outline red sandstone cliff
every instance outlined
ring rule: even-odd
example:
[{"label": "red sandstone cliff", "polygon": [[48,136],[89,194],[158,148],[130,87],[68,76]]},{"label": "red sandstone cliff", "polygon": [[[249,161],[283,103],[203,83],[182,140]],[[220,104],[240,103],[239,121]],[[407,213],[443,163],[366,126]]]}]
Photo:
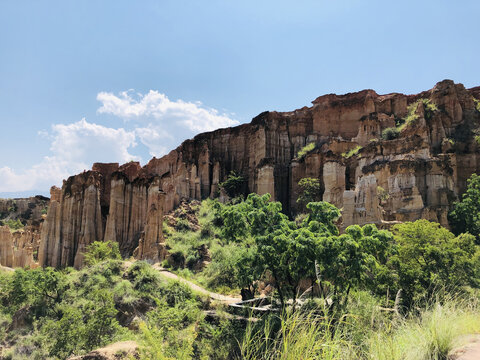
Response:
[{"label": "red sandstone cliff", "polygon": [[[165,256],[162,235],[162,214],[178,205],[182,198],[202,199],[216,194],[220,183],[233,170],[245,175],[248,182],[248,192],[271,193],[274,200],[281,201],[287,213],[297,213],[298,181],[304,177],[320,178],[324,191],[323,198],[343,209],[343,225],[371,223],[382,224],[426,218],[447,226],[447,212],[453,200],[464,191],[467,177],[480,170],[479,147],[474,138],[480,131],[480,113],[476,108],[474,98],[480,98],[480,88],[465,89],[463,85],[446,80],[439,83],[431,90],[415,95],[392,94],[378,95],[373,89],[342,95],[329,94],[315,99],[312,106],[285,113],[264,112],[247,124],[198,135],[160,159],[153,158],[143,169],[136,163],[129,163],[120,167],[116,164],[94,164],[92,170],[69,178],[60,189],[52,188],[52,199],[42,231],[39,255],[40,264],[54,266],[82,265],[84,247],[96,240],[113,240],[118,242],[123,255],[135,254],[141,258],[160,260]],[[384,128],[393,127],[410,113],[415,115],[411,123],[403,127],[397,139],[383,141],[380,137]],[[315,143],[315,149],[301,158],[297,158],[298,151],[308,143]],[[352,156],[346,156],[346,152],[356,148]]]}]

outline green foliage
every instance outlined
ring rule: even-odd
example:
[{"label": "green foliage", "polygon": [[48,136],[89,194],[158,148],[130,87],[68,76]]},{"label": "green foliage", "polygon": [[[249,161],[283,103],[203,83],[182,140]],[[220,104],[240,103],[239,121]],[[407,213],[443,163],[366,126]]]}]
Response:
[{"label": "green foliage", "polygon": [[480,146],[480,135],[476,135],[474,138],[474,139],[478,146],[479,144]]},{"label": "green foliage", "polygon": [[137,261],[127,270],[127,274],[128,278],[132,284],[134,289],[143,293],[147,293],[149,294],[155,291],[159,287],[160,283],[160,277],[157,271],[152,268],[147,262],[143,261]]},{"label": "green foliage", "polygon": [[378,286],[377,282],[378,278],[382,279],[387,260],[392,251],[393,237],[388,231],[379,230],[373,225],[365,225],[363,228],[357,225],[352,225],[346,229],[345,234],[338,236],[329,236],[322,239],[319,245],[317,260],[317,275],[322,296],[331,295],[333,301],[332,305],[338,307],[345,307],[351,288],[370,288]]},{"label": "green foliage", "polygon": [[399,128],[395,127],[391,127],[387,128],[382,131],[381,138],[384,140],[392,140],[398,138],[400,132]]},{"label": "green foliage", "polygon": [[311,202],[321,201],[323,193],[320,180],[315,178],[303,178],[298,182],[301,192],[296,202],[305,205]]},{"label": "green foliage", "polygon": [[175,230],[178,231],[186,231],[190,230],[190,225],[187,219],[185,219],[179,218],[181,219],[177,219],[175,225]]},{"label": "green foliage", "polygon": [[246,185],[246,181],[245,177],[235,171],[231,171],[226,180],[218,185],[220,188],[225,190],[225,191],[230,198],[234,198],[243,195]]},{"label": "green foliage", "polygon": [[475,278],[475,259],[479,250],[475,243],[473,235],[465,234],[456,237],[449,231],[438,224],[424,220],[416,220],[418,221],[394,225],[393,232],[396,244],[396,254],[390,259],[389,264],[396,272],[398,277],[398,288],[403,289],[404,305],[408,307],[431,297],[433,293],[446,289],[451,291],[456,290],[465,285],[477,286]]},{"label": "green foliage", "polygon": [[318,233],[319,232],[326,234],[338,235],[338,229],[335,224],[335,223],[339,218],[341,214],[339,210],[333,205],[327,202],[322,201],[320,202],[314,202],[307,204],[307,208],[310,212],[308,216],[304,225],[308,225],[310,229]]},{"label": "green foliage", "polygon": [[378,302],[363,292],[352,296],[352,305],[347,308],[348,312],[338,321],[331,317],[318,315],[318,308],[311,308],[309,303],[300,311],[283,313],[277,317],[270,317],[260,326],[249,324],[241,344],[241,353],[243,359],[313,359],[346,360],[368,359],[383,360],[427,359],[440,360],[450,358],[451,350],[462,345],[466,340],[464,335],[476,333],[480,330],[480,317],[478,311],[478,302],[474,299],[463,300],[451,299],[445,302],[436,302],[426,308],[420,310],[416,317],[400,318],[382,310]]},{"label": "green foliage", "polygon": [[308,153],[312,151],[316,148],[316,144],[313,142],[311,142],[306,145],[297,152],[297,158],[300,159],[304,158]]},{"label": "green foliage", "polygon": [[439,110],[436,104],[434,103],[429,99],[421,99],[421,103],[422,102],[424,107],[425,117],[427,120],[431,119],[433,116],[434,112],[439,111]]},{"label": "green foliage", "polygon": [[84,256],[85,256],[85,263],[89,265],[93,265],[104,261],[110,259],[118,260],[121,259],[120,251],[119,250],[119,246],[117,242],[110,241],[102,242],[96,241],[91,244],[87,246],[87,251]]},{"label": "green foliage", "polygon": [[[141,330],[136,334],[127,329],[132,313],[145,319],[146,323],[139,327],[159,336],[155,340],[163,339],[161,345],[163,353],[167,358],[205,358],[201,344],[205,344],[205,349],[212,349],[213,337],[217,339],[222,336],[214,333],[220,330],[214,324],[206,326],[202,310],[203,304],[190,288],[178,282],[162,280],[158,271],[146,262],[135,262],[126,271],[121,261],[113,259],[108,259],[102,262],[97,262],[78,271],[71,269],[60,271],[51,268],[26,270],[19,269],[11,273],[0,272],[0,342],[4,335],[9,337],[9,344],[14,346],[8,351],[13,358],[62,359],[81,354],[116,341],[136,338],[143,345],[142,354],[152,353],[152,343],[148,344],[148,333]],[[17,331],[4,334],[4,327],[17,314],[23,314],[25,324]]]},{"label": "green foliage", "polygon": [[475,98],[473,98],[476,108],[477,111],[480,112],[480,100],[479,100]]},{"label": "green foliage", "polygon": [[388,200],[390,196],[387,190],[380,186],[377,186],[377,195],[380,201],[384,202]]},{"label": "green foliage", "polygon": [[59,336],[50,337],[47,346],[49,355],[54,357],[65,358],[73,353],[77,353],[82,349],[93,349],[110,342],[120,327],[115,317],[117,313],[113,299],[113,294],[105,290],[99,290],[89,294],[89,300],[82,302],[77,308],[70,305],[65,305],[58,307],[62,314],[61,319],[48,319],[42,324],[41,333],[46,337],[52,334],[63,334]]},{"label": "green foliage", "polygon": [[449,214],[449,220],[455,234],[459,234],[467,232],[475,236],[478,244],[480,241],[480,176],[476,174],[473,174],[468,180],[467,191],[463,194],[461,202],[454,202],[453,209]]},{"label": "green foliage", "polygon": [[4,226],[8,226],[12,232],[13,231],[20,230],[24,228],[24,226],[22,223],[19,219],[15,220],[11,219],[7,219],[9,220],[0,220],[1,224]]},{"label": "green foliage", "polygon": [[12,315],[22,308],[29,308],[29,322],[42,316],[51,315],[54,311],[55,305],[62,301],[67,286],[65,276],[62,272],[58,272],[51,268],[44,269],[36,269],[30,270],[16,269],[12,276],[6,281],[0,284],[0,301],[4,306],[3,310]]},{"label": "green foliage", "polygon": [[346,152],[342,153],[342,156],[347,159],[351,158],[350,157],[358,155],[359,152],[362,148],[363,147],[359,145],[354,148],[349,150]]},{"label": "green foliage", "polygon": [[415,123],[418,120],[419,116],[417,113],[418,107],[422,104],[424,108],[424,116],[427,121],[432,118],[435,112],[439,110],[436,104],[432,103],[430,99],[424,99],[422,98],[411,104],[407,108],[407,115],[403,118],[398,121],[396,125],[401,132],[405,127]]},{"label": "green foliage", "polygon": [[223,223],[222,232],[222,236],[229,241],[244,241],[250,236],[259,236],[273,231],[278,228],[284,227],[288,218],[281,211],[282,205],[278,202],[270,202],[270,194],[266,194],[261,196],[251,193],[244,201],[234,204],[218,207],[218,211]]},{"label": "green foliage", "polygon": [[260,272],[256,267],[259,265],[257,259],[257,248],[253,244],[248,247],[241,244],[232,243],[222,246],[217,246],[212,249],[212,263],[205,269],[204,274],[208,286],[213,289],[220,289],[221,287],[236,288],[243,288],[248,289],[252,292],[255,291],[257,276]]}]

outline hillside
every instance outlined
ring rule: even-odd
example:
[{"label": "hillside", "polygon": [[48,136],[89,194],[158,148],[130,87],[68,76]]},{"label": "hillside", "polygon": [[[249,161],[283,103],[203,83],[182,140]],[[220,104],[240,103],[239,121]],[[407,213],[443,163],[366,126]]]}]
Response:
[{"label": "hillside", "polygon": [[70,177],[61,188],[51,188],[51,201],[38,244],[38,261],[41,266],[82,266],[85,247],[96,240],[112,240],[118,242],[122,256],[135,255],[138,259],[163,260],[166,254],[162,232],[162,215],[177,207],[183,199],[200,199],[219,196],[219,185],[233,170],[245,179],[243,192],[270,193],[273,199],[281,202],[285,213],[295,215],[300,209],[296,201],[299,194],[298,181],[306,177],[319,178],[323,199],[342,209],[342,229],[352,224],[373,223],[382,228],[398,222],[427,219],[448,227],[447,215],[452,203],[465,191],[467,178],[480,169],[479,158],[480,113],[479,109],[480,87],[465,89],[463,85],[445,79],[430,90],[414,95],[393,94],[379,95],[371,89],[344,95],[329,94],[316,98],[311,106],[289,112],[264,112],[253,119],[251,123],[201,134],[183,144],[160,159],[154,158],[143,167],[134,162],[123,165],[94,163],[92,170]]}]

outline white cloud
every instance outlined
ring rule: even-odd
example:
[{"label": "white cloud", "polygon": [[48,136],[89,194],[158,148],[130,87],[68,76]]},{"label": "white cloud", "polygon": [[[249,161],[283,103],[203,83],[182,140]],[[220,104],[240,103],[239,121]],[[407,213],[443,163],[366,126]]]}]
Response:
[{"label": "white cloud", "polygon": [[201,132],[214,130],[220,128],[233,126],[238,124],[239,122],[230,118],[225,114],[220,114],[216,109],[205,107],[199,102],[186,102],[182,100],[172,101],[166,95],[154,90],[150,90],[146,95],[137,94],[136,99],[131,95],[132,91],[126,91],[120,92],[118,96],[112,93],[106,92],[100,92],[97,96],[97,100],[101,102],[102,106],[98,109],[98,113],[104,113],[111,114],[126,119],[131,119],[152,118],[158,121],[156,125],[161,125],[169,127],[175,124],[179,124],[193,132]]},{"label": "white cloud", "polygon": [[151,156],[160,157],[167,153],[168,149],[165,145],[165,140],[173,140],[173,136],[165,131],[157,128],[153,125],[149,123],[149,126],[144,128],[136,128],[135,131],[141,142],[148,147]]},{"label": "white cloud", "polygon": [[128,152],[128,148],[136,146],[134,131],[129,132],[122,128],[118,129],[108,128],[100,125],[89,123],[84,119],[80,121],[69,125],[61,124],[53,125],[54,139],[51,146],[51,150],[56,156],[73,163],[79,163],[90,164],[93,162],[110,162],[114,161],[125,162],[132,160],[139,160]]},{"label": "white cloud", "polygon": [[63,179],[87,169],[95,162],[116,162],[123,163],[133,160],[141,160],[138,156],[132,155],[131,150],[140,142],[146,146],[150,155],[160,157],[195,133],[237,125],[238,121],[231,119],[228,115],[221,113],[215,109],[203,106],[200,102],[187,102],[180,100],[172,101],[166,95],[153,90],[144,95],[129,90],[116,94],[101,91],[96,97],[103,105],[96,111],[100,114],[110,114],[130,121],[123,125],[129,128],[112,128],[88,122],[84,119],[74,123],[52,125],[50,130],[39,130],[37,135],[50,143],[50,154],[43,157],[39,163],[25,170],[8,167],[0,167],[0,192],[21,192],[35,190],[45,191],[53,185],[61,185]]},{"label": "white cloud", "polygon": [[[135,156],[130,154],[128,150],[136,145],[135,138],[135,132],[122,129],[114,129],[88,122],[84,119],[73,124],[58,124],[52,126],[52,132],[47,135],[52,138],[51,148],[52,156],[45,156],[41,162],[22,172],[16,171],[8,167],[0,168],[0,192],[17,192],[49,188],[53,185],[61,185],[61,181],[69,176],[90,168],[93,162],[118,162],[122,163],[132,160],[140,160]],[[44,131],[40,136],[46,136]]]}]

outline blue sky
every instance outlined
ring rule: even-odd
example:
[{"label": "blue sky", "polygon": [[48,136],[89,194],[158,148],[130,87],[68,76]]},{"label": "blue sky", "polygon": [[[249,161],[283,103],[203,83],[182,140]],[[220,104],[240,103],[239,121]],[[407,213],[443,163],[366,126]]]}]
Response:
[{"label": "blue sky", "polygon": [[479,0],[396,1],[306,1],[228,1],[121,1],[53,1],[1,0],[0,6],[0,196],[47,194],[51,185],[60,185],[63,178],[89,168],[94,161],[121,162],[137,159],[144,165],[153,155],[160,156],[200,131],[247,122],[264,110],[288,111],[308,105],[312,100],[325,93],[345,93],[371,87],[380,93],[397,92],[414,93],[431,88],[438,81],[449,78],[468,87],[480,85],[479,59],[480,5]]}]

